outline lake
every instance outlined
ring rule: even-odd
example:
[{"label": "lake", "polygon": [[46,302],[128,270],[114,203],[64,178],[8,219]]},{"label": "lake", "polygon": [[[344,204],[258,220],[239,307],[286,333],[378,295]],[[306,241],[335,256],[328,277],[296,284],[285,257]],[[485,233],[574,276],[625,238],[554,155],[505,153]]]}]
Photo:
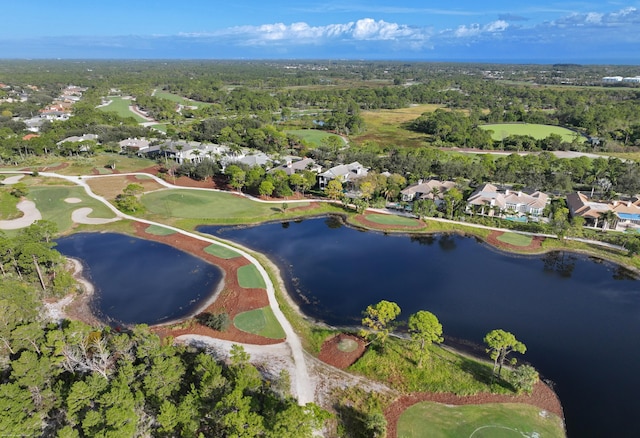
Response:
[{"label": "lake", "polygon": [[367,305],[386,299],[400,304],[403,319],[419,310],[428,310],[437,315],[443,326],[445,336],[469,340],[480,345],[485,334],[496,327],[509,331],[528,346],[527,354],[519,358],[533,364],[546,379],[552,380],[564,406],[568,436],[573,437],[638,436],[638,428],[634,418],[640,408],[640,348],[640,283],[635,275],[621,267],[582,255],[560,252],[539,256],[514,256],[496,250],[473,238],[454,235],[440,235],[413,237],[361,231],[344,226],[338,218],[330,217],[283,223],[272,223],[251,227],[199,227],[201,231],[237,242],[269,255],[280,267],[289,291],[307,315],[334,325],[357,325]]},{"label": "lake", "polygon": [[197,310],[213,293],[222,279],[222,271],[198,258],[167,245],[115,233],[80,233],[58,239],[56,249],[64,255],[81,259],[85,267],[84,276],[95,285],[96,292],[91,304],[95,314],[113,325],[142,323],[156,324],[182,318]]}]

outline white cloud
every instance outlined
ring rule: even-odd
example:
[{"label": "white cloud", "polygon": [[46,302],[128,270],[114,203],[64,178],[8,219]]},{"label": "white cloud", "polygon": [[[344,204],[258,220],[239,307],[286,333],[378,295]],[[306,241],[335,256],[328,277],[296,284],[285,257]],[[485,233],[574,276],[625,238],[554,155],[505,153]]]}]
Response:
[{"label": "white cloud", "polygon": [[464,25],[459,26],[454,32],[454,36],[460,38],[465,38],[478,36],[485,33],[490,33],[503,32],[509,27],[509,23],[503,20],[498,20],[482,26],[479,24],[472,24],[468,26]]}]

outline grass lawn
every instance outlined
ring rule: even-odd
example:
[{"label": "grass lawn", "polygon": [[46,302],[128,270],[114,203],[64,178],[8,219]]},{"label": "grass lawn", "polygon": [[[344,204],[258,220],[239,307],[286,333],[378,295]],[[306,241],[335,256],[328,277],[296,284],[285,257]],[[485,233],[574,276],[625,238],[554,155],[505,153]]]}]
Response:
[{"label": "grass lawn", "polygon": [[235,258],[240,257],[240,254],[232,250],[221,246],[216,244],[212,244],[205,248],[204,247],[204,251],[210,254],[223,259],[231,259]]},{"label": "grass lawn", "polygon": [[400,216],[396,215],[386,214],[368,214],[364,216],[367,220],[383,225],[392,225],[403,226],[417,226],[421,224],[417,219]]},{"label": "grass lawn", "polygon": [[237,271],[238,281],[241,287],[246,288],[266,288],[264,280],[257,269],[253,264],[249,264],[241,267]]},{"label": "grass lawn", "polygon": [[506,232],[497,237],[497,240],[511,245],[525,247],[531,244],[532,240],[531,236],[514,233],[510,233]]},{"label": "grass lawn", "polygon": [[153,235],[162,236],[171,235],[176,233],[174,230],[156,225],[151,225],[145,229],[145,232]]},{"label": "grass lawn", "polygon": [[151,128],[157,130],[161,132],[166,133],[167,127],[169,125],[165,124],[156,124],[148,126]]},{"label": "grass lawn", "polygon": [[24,214],[15,207],[20,200],[10,194],[10,188],[2,188],[0,191],[0,220],[9,220],[19,218]]},{"label": "grass lawn", "polygon": [[107,98],[112,101],[109,105],[100,107],[99,109],[106,112],[113,112],[117,113],[120,117],[133,117],[137,122],[142,123],[147,121],[144,118],[133,112],[129,110],[129,106],[132,105],[133,100],[126,99],[116,96],[111,96]]},{"label": "grass lawn", "polygon": [[[219,220],[221,224],[236,221],[240,222],[251,220],[268,220],[282,216],[281,203],[266,204],[257,202],[228,193],[191,190],[174,190],[170,189],[151,193],[144,195],[141,200],[149,212],[167,218],[204,219]],[[305,206],[309,203],[290,203],[289,206]]]},{"label": "grass lawn", "polygon": [[269,306],[238,314],[233,321],[234,325],[240,330],[247,332],[256,334],[271,339],[282,339],[286,337],[284,331],[273,313],[272,309]]},{"label": "grass lawn", "polygon": [[366,132],[361,135],[353,136],[349,138],[357,145],[362,145],[367,142],[373,143],[382,147],[391,146],[414,147],[422,146],[426,137],[422,134],[410,131],[404,128],[403,125],[414,120],[426,112],[432,112],[441,107],[440,105],[427,104],[392,110],[387,110],[365,111],[361,113],[367,127]]},{"label": "grass lawn", "polygon": [[500,141],[507,136],[516,135],[528,135],[536,139],[542,139],[547,137],[551,134],[557,134],[561,136],[565,142],[572,142],[577,134],[579,142],[584,142],[585,138],[568,129],[562,127],[556,126],[536,124],[513,123],[507,124],[495,124],[481,125],[480,128],[493,131],[492,136],[493,140]]},{"label": "grass lawn", "polygon": [[397,437],[402,438],[446,438],[511,438],[534,437],[556,437],[561,438],[565,436],[561,420],[557,416],[547,413],[543,415],[538,407],[513,403],[452,406],[431,402],[422,402],[412,406],[402,413],[398,422]]},{"label": "grass lawn", "polygon": [[[438,346],[430,346],[429,357],[425,359],[422,367],[417,367],[418,361],[417,354],[408,341],[394,338],[388,338],[383,353],[374,348],[368,348],[364,355],[348,369],[355,372],[385,383],[403,392],[415,392],[419,391],[436,392],[450,392],[460,395],[469,395],[485,392],[508,394],[514,393],[510,384],[500,380],[492,383],[492,364],[485,362],[481,362],[469,357],[456,354]],[[508,376],[503,369],[503,377]]]},{"label": "grass lawn", "polygon": [[[44,220],[48,220],[56,223],[59,232],[64,232],[72,227],[71,213],[75,210],[84,207],[88,207],[93,209],[89,216],[96,218],[111,218],[115,217],[113,212],[101,202],[89,197],[83,189],[79,187],[69,186],[33,186],[29,188],[28,198],[35,202],[36,206],[40,211]],[[63,201],[67,198],[80,198],[82,202],[73,204]]]},{"label": "grass lawn", "polygon": [[302,129],[298,130],[290,130],[284,131],[288,134],[291,134],[301,138],[307,142],[312,144],[316,146],[322,145],[324,140],[329,137],[338,137],[340,140],[340,144],[344,144],[342,138],[334,134],[320,130],[312,129]]}]

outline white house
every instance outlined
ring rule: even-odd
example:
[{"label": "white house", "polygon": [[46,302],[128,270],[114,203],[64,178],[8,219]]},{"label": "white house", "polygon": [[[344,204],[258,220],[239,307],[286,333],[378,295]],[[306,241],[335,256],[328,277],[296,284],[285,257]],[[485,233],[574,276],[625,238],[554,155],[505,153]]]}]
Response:
[{"label": "white house", "polygon": [[344,185],[364,177],[368,174],[368,170],[358,162],[354,162],[349,164],[343,164],[335,166],[324,172],[318,175],[318,185],[321,190],[325,189],[329,181],[335,179],[339,181]]},{"label": "white house", "polygon": [[537,191],[531,194],[528,194],[521,191],[506,190],[503,192],[498,190],[497,187],[491,184],[485,184],[474,191],[467,201],[467,211],[475,211],[479,208],[481,214],[493,215],[506,213],[515,216],[530,215],[534,217],[538,217],[542,215],[544,209],[549,202],[549,197],[545,193]]}]

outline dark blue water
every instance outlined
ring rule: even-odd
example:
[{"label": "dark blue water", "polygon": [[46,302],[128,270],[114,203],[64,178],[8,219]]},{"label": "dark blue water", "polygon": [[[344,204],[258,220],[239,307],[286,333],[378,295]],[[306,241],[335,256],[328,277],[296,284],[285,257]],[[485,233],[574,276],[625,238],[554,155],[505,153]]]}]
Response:
[{"label": "dark blue water", "polygon": [[532,363],[544,377],[553,381],[564,406],[568,436],[573,437],[619,437],[640,435],[635,417],[640,408],[640,282],[623,268],[584,256],[560,252],[542,256],[517,257],[496,251],[472,238],[450,235],[415,238],[360,231],[339,225],[341,221],[331,218],[320,218],[282,224],[268,224],[247,228],[199,227],[203,231],[241,243],[271,256],[281,267],[289,288],[306,314],[334,325],[358,324],[366,306],[384,299],[398,302],[404,318],[422,309],[436,313],[443,326],[445,336],[466,339],[480,345],[487,331],[498,328],[510,331],[528,347],[527,353],[521,359]]},{"label": "dark blue water", "polygon": [[194,311],[212,294],[222,279],[222,273],[220,269],[207,263],[202,260],[164,244],[113,233],[82,233],[58,239],[56,249],[65,255],[81,259],[85,267],[85,276],[96,286],[96,293],[92,302],[92,306],[96,314],[114,324],[155,323],[167,322],[185,316]]}]

